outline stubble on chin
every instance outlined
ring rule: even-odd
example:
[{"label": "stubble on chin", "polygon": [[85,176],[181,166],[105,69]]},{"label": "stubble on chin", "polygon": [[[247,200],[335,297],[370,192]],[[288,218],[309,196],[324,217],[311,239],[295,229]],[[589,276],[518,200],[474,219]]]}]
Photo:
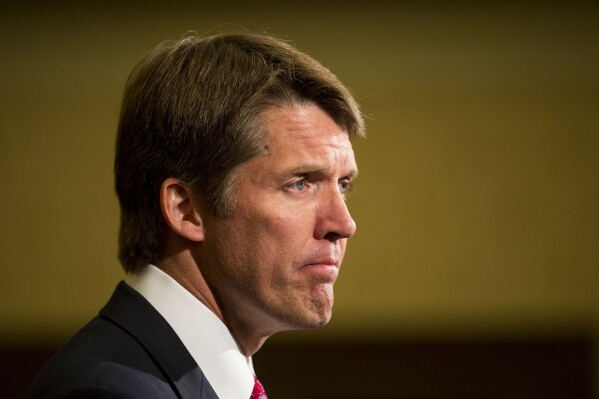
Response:
[{"label": "stubble on chin", "polygon": [[332,310],[334,299],[333,288],[332,284],[323,284],[314,288],[308,297],[298,300],[294,303],[289,303],[287,309],[295,309],[287,314],[287,321],[291,328],[289,329],[313,329],[324,326],[330,321],[332,314]]}]

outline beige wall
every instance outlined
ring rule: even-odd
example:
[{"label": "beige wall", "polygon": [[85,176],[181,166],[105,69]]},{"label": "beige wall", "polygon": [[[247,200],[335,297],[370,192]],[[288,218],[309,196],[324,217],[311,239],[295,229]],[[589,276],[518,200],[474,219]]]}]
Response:
[{"label": "beige wall", "polygon": [[5,342],[60,342],[95,314],[123,275],[116,260],[117,206],[112,187],[113,140],[122,88],[129,71],[146,51],[163,39],[176,39],[187,31],[246,29],[287,37],[332,69],[354,90],[367,116],[369,139],[354,144],[361,171],[350,205],[358,224],[358,233],[351,243],[338,285],[335,314],[331,325],[312,336],[497,334],[599,330],[599,33],[597,9],[551,5],[395,7],[385,6],[321,7],[309,4],[229,7],[204,10],[194,2],[184,6],[125,8],[121,6],[12,9],[0,14],[0,184],[0,341]]}]

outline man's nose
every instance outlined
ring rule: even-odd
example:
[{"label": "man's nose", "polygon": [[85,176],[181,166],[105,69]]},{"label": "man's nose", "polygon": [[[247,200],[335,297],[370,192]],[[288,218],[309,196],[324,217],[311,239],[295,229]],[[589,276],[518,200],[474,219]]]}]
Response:
[{"label": "man's nose", "polygon": [[329,195],[323,197],[319,206],[319,212],[317,225],[315,231],[316,239],[326,239],[334,241],[344,238],[349,238],[356,232],[356,223],[352,218],[346,204],[343,194],[337,189]]}]

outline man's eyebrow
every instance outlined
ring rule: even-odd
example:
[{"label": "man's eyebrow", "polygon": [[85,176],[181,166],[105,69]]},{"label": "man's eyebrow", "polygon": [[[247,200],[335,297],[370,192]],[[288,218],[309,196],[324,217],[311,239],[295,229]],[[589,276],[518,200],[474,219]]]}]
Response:
[{"label": "man's eyebrow", "polygon": [[[301,165],[290,170],[285,173],[287,174],[295,176],[314,174],[325,174],[325,169],[319,166],[306,164],[307,165]],[[352,169],[349,173],[344,176],[352,180],[356,179],[358,176],[358,171],[357,167]]]}]

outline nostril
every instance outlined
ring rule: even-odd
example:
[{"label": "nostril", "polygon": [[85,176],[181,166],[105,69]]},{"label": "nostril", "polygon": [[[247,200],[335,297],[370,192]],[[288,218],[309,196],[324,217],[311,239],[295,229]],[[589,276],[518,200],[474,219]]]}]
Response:
[{"label": "nostril", "polygon": [[324,237],[324,239],[329,241],[331,242],[335,242],[341,239],[346,238],[339,234],[334,232],[328,232]]}]

